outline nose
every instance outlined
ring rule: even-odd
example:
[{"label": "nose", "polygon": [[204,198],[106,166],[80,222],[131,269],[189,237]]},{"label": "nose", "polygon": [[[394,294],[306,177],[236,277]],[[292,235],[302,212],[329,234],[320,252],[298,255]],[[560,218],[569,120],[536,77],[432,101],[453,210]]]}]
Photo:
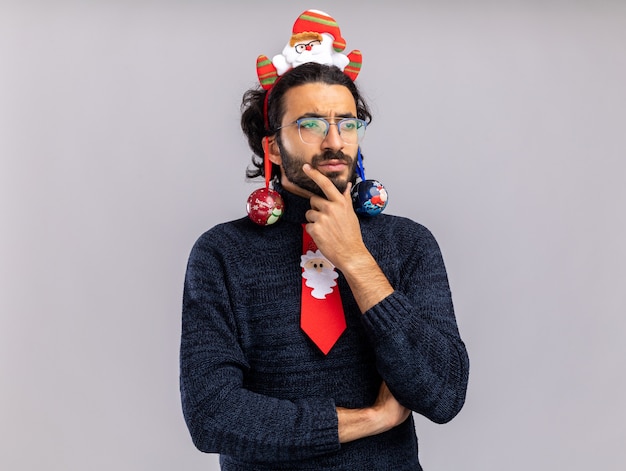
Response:
[{"label": "nose", "polygon": [[330,123],[328,131],[322,143],[323,149],[339,150],[344,147],[344,143],[339,133],[338,125],[335,123]]},{"label": "nose", "polygon": [[308,52],[309,51],[312,49],[312,46],[310,45],[306,45],[305,48]]}]

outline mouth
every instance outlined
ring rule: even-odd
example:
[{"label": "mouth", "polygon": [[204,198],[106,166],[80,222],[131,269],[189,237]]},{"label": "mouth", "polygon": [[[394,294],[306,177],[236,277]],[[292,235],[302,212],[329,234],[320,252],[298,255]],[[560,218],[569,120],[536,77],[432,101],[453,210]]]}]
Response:
[{"label": "mouth", "polygon": [[316,167],[323,172],[342,172],[348,167],[348,163],[344,160],[338,159],[332,159],[330,160],[326,160],[318,163]]}]

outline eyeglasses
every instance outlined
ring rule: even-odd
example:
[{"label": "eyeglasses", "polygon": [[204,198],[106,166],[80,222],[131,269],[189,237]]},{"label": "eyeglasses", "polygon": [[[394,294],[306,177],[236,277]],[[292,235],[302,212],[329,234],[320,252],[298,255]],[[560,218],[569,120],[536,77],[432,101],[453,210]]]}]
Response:
[{"label": "eyeglasses", "polygon": [[310,51],[314,45],[315,46],[321,45],[321,41],[317,40],[312,40],[311,42],[305,43],[296,44],[295,47],[295,51],[299,54],[303,53],[305,51]]},{"label": "eyeglasses", "polygon": [[306,118],[301,118],[296,121],[280,127],[277,130],[290,126],[297,125],[300,137],[303,143],[310,144],[320,144],[326,137],[329,131],[331,124],[337,126],[338,132],[344,143],[349,144],[359,144],[364,136],[367,125],[366,121],[356,118],[344,118],[332,124],[324,118],[318,117],[308,117]]}]

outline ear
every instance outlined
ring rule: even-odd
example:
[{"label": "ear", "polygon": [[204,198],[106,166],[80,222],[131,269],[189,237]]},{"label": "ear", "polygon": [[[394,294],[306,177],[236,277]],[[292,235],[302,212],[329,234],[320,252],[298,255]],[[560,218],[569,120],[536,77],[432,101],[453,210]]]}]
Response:
[{"label": "ear", "polygon": [[282,160],[279,148],[274,135],[274,136],[267,137],[268,141],[268,152],[267,157],[272,163],[280,166],[282,164]]}]

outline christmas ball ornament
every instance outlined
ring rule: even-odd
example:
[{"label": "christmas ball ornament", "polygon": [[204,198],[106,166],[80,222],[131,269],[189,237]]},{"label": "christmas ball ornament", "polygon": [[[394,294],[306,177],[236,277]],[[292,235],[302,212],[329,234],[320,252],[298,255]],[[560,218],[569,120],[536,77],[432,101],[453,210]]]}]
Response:
[{"label": "christmas ball ornament", "polygon": [[267,226],[276,223],[282,215],[284,208],[284,203],[282,198],[278,192],[268,188],[259,188],[250,194],[247,201],[247,212],[250,219],[257,224],[263,226]]},{"label": "christmas ball ornament", "polygon": [[355,185],[351,191],[353,206],[356,213],[360,215],[375,216],[381,213],[385,208],[387,204],[388,198],[387,192],[383,185],[377,180],[362,180]]}]

